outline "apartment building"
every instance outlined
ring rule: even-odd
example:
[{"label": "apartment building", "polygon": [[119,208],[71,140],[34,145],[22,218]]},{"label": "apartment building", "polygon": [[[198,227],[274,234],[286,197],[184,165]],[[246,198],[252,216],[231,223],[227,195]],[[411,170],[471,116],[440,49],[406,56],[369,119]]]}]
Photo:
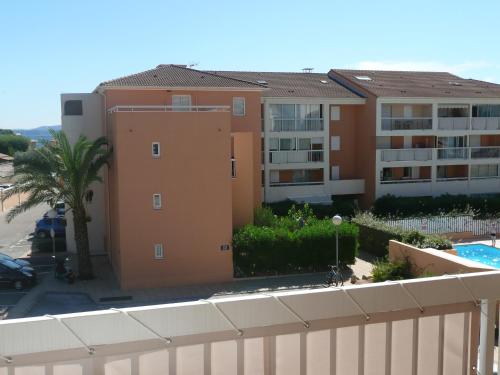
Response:
[{"label": "apartment building", "polygon": [[[74,141],[81,133],[91,138],[106,135],[115,151],[109,170],[103,172],[105,184],[94,186],[94,199],[88,208],[93,220],[89,223],[91,247],[94,252],[108,253],[123,288],[224,281],[232,279],[231,237],[233,228],[252,222],[254,209],[262,203],[290,199],[303,202],[329,203],[341,196],[357,198],[361,206],[369,207],[376,198],[386,194],[405,196],[439,195],[445,193],[479,194],[497,192],[500,187],[500,85],[465,79],[446,73],[334,70],[324,74],[308,73],[220,71],[202,71],[178,65],[161,65],[151,70],[101,83],[91,94],[63,94],[61,102],[63,128]],[[69,249],[73,250],[71,220],[67,220]]]},{"label": "apartment building", "polygon": [[367,98],[367,105],[363,108],[365,120],[357,125],[364,128],[364,137],[359,138],[361,164],[365,165],[366,193],[363,201],[369,205],[374,199],[387,194],[399,196],[435,196],[443,194],[481,194],[498,192],[500,187],[499,171],[500,155],[500,85],[469,79],[464,79],[448,73],[438,72],[403,72],[340,70],[331,70],[329,76]]}]

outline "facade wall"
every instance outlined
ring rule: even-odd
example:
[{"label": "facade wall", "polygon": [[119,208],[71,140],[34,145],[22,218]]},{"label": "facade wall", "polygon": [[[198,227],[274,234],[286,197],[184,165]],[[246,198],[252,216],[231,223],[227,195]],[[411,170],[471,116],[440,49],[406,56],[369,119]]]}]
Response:
[{"label": "facade wall", "polygon": [[[71,144],[74,144],[81,135],[85,136],[91,140],[94,140],[104,135],[103,130],[103,107],[101,95],[92,93],[93,94],[61,94],[61,119],[62,129],[67,135]],[[86,208],[91,220],[88,224],[90,250],[93,254],[106,252],[107,243],[107,230],[105,206],[106,204],[106,189],[105,184],[99,183],[94,183],[91,187],[93,194],[92,202],[87,204]],[[67,248],[69,252],[76,252],[76,245],[74,239],[73,213],[69,210],[66,214],[67,223],[66,232]],[[82,100],[82,115],[78,116],[71,116],[65,115],[64,108],[64,103],[68,100]],[[100,174],[104,177],[107,172],[104,167]]]},{"label": "facade wall", "polygon": [[[255,167],[252,155],[254,151],[253,148],[254,144],[253,139],[253,134],[249,132],[238,132],[232,134],[234,149],[232,153],[234,157],[236,165],[236,174],[232,179],[232,203],[233,225],[236,229],[253,222],[255,208],[253,203],[255,194],[254,174]],[[259,191],[260,194],[260,186]]]},{"label": "facade wall", "polygon": [[340,120],[334,120],[330,119],[330,136],[340,136],[340,151],[332,151],[330,146],[330,167],[335,165],[340,167],[339,168],[340,179],[355,179],[360,177],[356,164],[358,151],[359,152],[357,144],[358,137],[359,115],[360,109],[363,106],[355,105],[342,105],[340,108]]},{"label": "facade wall", "polygon": [[[110,182],[112,193],[117,196],[111,202],[111,223],[119,223],[119,230],[113,232],[114,241],[112,245],[114,266],[118,271],[122,288],[126,289],[185,284],[228,281],[232,279],[232,250],[221,250],[221,246],[230,244],[232,232],[231,172],[230,165],[230,114],[226,112],[153,112],[143,113],[119,112],[110,115],[111,119],[108,123],[114,142],[114,159]],[[154,159],[151,153],[151,142],[161,142],[161,157]],[[162,197],[162,208],[158,210],[153,209],[152,196],[159,192]],[[163,244],[164,259],[155,259],[154,244]]]}]

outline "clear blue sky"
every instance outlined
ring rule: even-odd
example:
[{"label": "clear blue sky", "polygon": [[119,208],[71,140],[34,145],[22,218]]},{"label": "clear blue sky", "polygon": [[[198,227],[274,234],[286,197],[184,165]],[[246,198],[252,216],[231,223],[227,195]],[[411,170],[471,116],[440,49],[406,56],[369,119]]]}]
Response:
[{"label": "clear blue sky", "polygon": [[500,82],[500,34],[499,27],[500,1],[377,0],[373,1],[324,0],[296,1],[257,0],[247,1],[127,1],[101,0],[69,1],[11,0],[0,3],[0,128],[26,128],[60,123],[59,94],[63,92],[90,92],[101,81],[141,71],[163,63],[198,63],[198,69],[226,69],[299,71],[302,67],[313,67],[315,72],[325,72],[334,67],[422,70],[447,70],[462,76]]}]

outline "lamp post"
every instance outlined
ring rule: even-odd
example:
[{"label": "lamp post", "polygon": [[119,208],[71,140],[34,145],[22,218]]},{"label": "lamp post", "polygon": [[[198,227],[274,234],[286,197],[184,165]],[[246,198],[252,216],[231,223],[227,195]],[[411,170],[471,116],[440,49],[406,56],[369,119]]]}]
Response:
[{"label": "lamp post", "polygon": [[339,262],[338,258],[339,254],[338,235],[338,226],[342,223],[342,219],[341,216],[337,215],[335,215],[332,219],[332,224],[335,226],[336,230],[336,266],[338,271],[339,266]]},{"label": "lamp post", "polygon": [[47,212],[47,216],[50,220],[51,218],[51,225],[50,234],[52,241],[52,246],[53,254],[54,262],[56,258],[55,243],[55,235],[54,224],[54,220],[57,216],[57,211],[54,209],[52,209]]}]

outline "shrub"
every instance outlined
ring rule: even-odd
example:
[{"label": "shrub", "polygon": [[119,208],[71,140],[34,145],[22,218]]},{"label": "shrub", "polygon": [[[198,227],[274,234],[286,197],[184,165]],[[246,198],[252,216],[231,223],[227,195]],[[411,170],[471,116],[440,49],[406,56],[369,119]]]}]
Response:
[{"label": "shrub", "polygon": [[375,262],[372,272],[373,282],[381,282],[391,280],[400,280],[409,279],[414,277],[411,271],[411,264],[408,258],[400,261],[390,262],[386,260],[380,260]]},{"label": "shrub", "polygon": [[0,134],[0,153],[9,154],[7,155],[13,156],[15,152],[23,152],[27,150],[31,141],[26,137],[18,135],[12,134]]},{"label": "shrub", "polygon": [[[289,228],[295,219],[288,217],[279,218],[278,224],[272,227],[248,225],[241,229],[236,231],[233,237],[233,252],[235,268],[240,270],[244,275],[269,274],[324,270],[327,269],[327,265],[335,263],[335,229],[329,219],[322,220],[312,219],[305,223],[303,227]],[[338,227],[339,233],[339,260],[349,264],[354,263],[357,250],[357,242],[358,230],[356,226],[345,222]]]},{"label": "shrub", "polygon": [[270,208],[266,207],[262,207],[255,210],[254,219],[254,224],[257,226],[264,226],[271,227],[275,225],[277,221],[277,217],[275,216]]},{"label": "shrub", "polygon": [[272,210],[275,215],[282,216],[286,216],[293,205],[298,209],[302,209],[306,205],[311,209],[316,217],[321,219],[326,218],[330,218],[338,214],[345,218],[349,218],[353,217],[358,209],[355,199],[334,197],[332,204],[303,204],[299,204],[291,200],[286,200],[273,203],[268,203],[267,206]]},{"label": "shrub", "polygon": [[386,195],[379,198],[374,202],[373,213],[379,217],[414,217],[430,215],[435,216],[437,215],[464,214],[472,215],[476,217],[498,217],[500,214],[500,194],[493,194],[480,196],[452,195],[446,194],[436,197],[398,197],[391,195]]},{"label": "shrub", "polygon": [[359,249],[379,257],[385,257],[388,253],[388,246],[389,240],[395,240],[410,244],[420,248],[426,248],[431,247],[442,250],[452,248],[451,242],[444,237],[437,235],[428,235],[418,231],[410,231],[388,225],[373,215],[368,213],[359,214],[352,220],[359,228]]}]

